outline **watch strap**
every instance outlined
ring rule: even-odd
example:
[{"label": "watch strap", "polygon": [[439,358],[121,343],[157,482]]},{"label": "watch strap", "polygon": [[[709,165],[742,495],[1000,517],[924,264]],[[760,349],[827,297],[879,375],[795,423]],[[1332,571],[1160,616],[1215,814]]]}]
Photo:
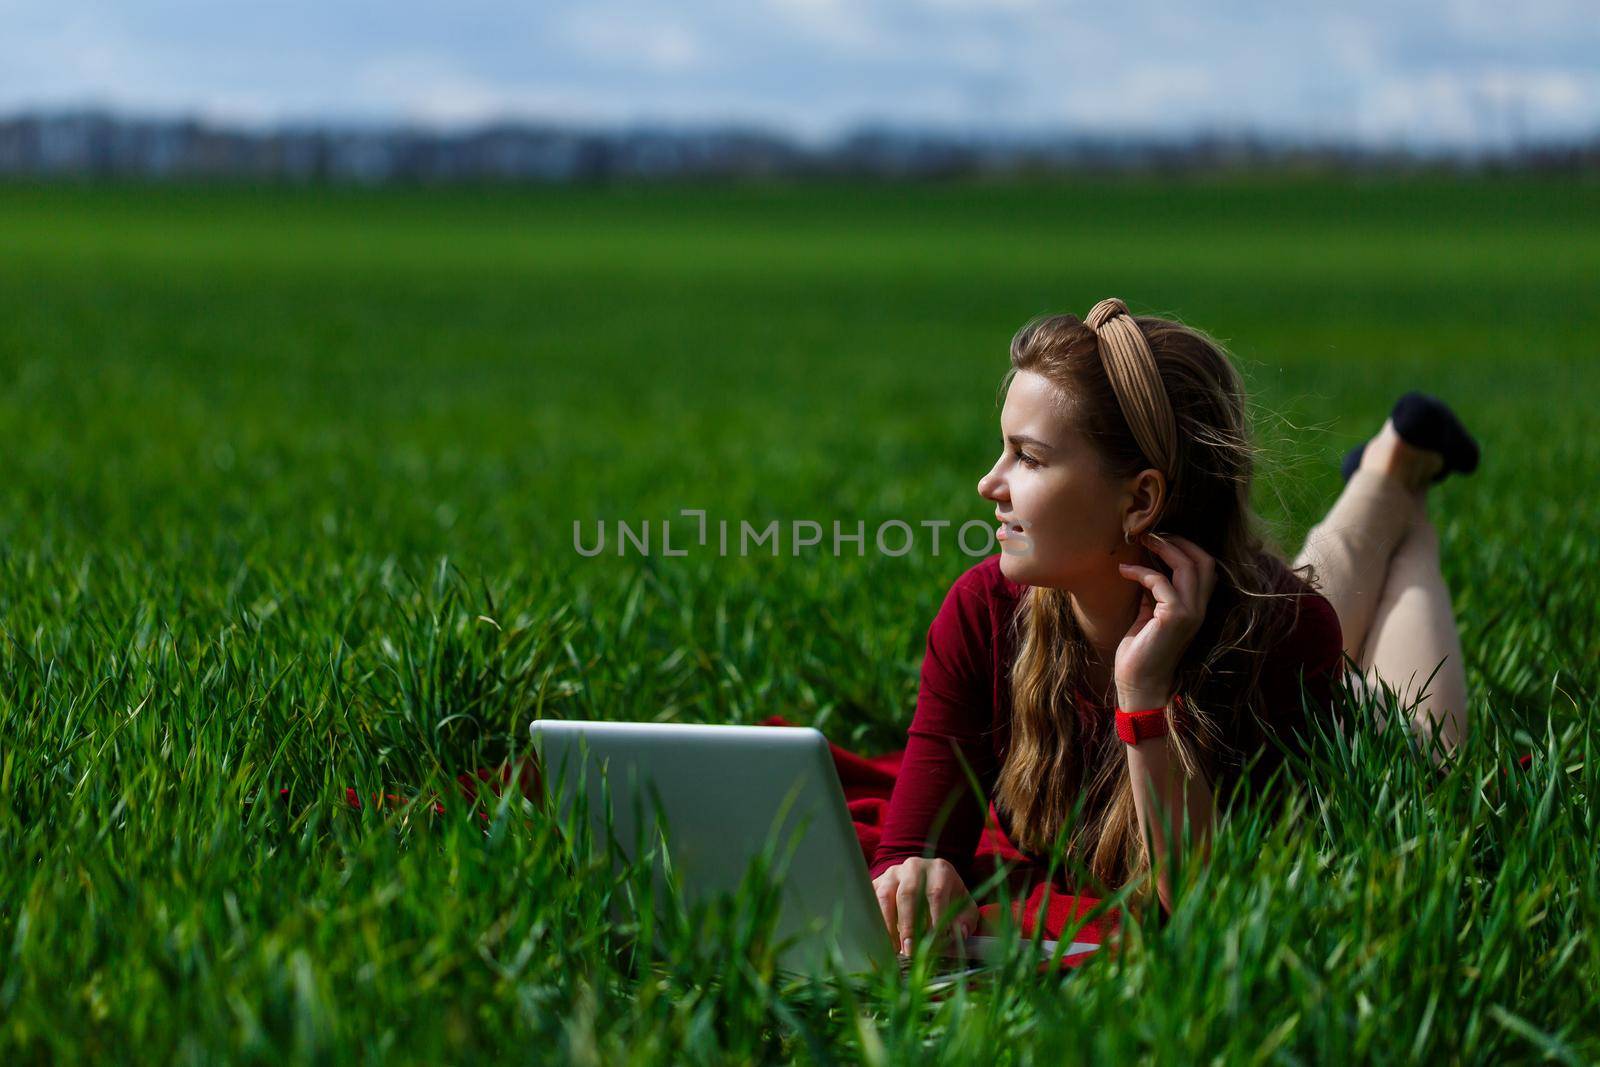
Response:
[{"label": "watch strap", "polygon": [[1134,745],[1146,740],[1166,735],[1170,731],[1167,716],[1167,706],[1131,711],[1125,710],[1119,707],[1115,709],[1115,725],[1117,734],[1120,740],[1129,745]]}]

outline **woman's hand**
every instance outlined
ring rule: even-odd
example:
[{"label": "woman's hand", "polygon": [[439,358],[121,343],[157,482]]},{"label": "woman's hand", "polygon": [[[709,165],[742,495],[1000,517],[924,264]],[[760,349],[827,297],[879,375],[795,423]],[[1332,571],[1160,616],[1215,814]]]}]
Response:
[{"label": "woman's hand", "polygon": [[1115,654],[1114,676],[1120,705],[1129,710],[1165,705],[1171,698],[1173,680],[1181,657],[1204,622],[1207,604],[1216,583],[1214,559],[1193,542],[1181,537],[1145,534],[1144,543],[1173,569],[1171,578],[1154,569],[1134,564],[1119,564],[1121,575],[1144,586],[1140,612]]},{"label": "woman's hand", "polygon": [[933,926],[952,911],[959,909],[953,927],[963,939],[976,932],[979,914],[954,866],[944,859],[909,858],[881,873],[872,883],[888,931],[903,954],[909,954],[915,937],[918,914],[925,899]]}]

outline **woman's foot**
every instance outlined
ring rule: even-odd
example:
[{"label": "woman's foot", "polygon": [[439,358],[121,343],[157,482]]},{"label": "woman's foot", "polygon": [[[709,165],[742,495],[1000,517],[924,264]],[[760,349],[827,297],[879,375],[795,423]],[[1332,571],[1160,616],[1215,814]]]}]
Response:
[{"label": "woman's foot", "polygon": [[1357,464],[1360,469],[1378,471],[1414,491],[1420,491],[1432,483],[1444,468],[1444,458],[1436,451],[1417,448],[1408,442],[1398,433],[1392,418],[1385,422],[1377,435],[1365,445]]},{"label": "woman's foot", "polygon": [[1449,407],[1436,398],[1412,391],[1399,399],[1378,435],[1365,445],[1354,448],[1343,458],[1342,471],[1346,481],[1357,468],[1376,470],[1398,480],[1409,488],[1419,490],[1439,481],[1452,472],[1471,473],[1479,464],[1479,446]]}]

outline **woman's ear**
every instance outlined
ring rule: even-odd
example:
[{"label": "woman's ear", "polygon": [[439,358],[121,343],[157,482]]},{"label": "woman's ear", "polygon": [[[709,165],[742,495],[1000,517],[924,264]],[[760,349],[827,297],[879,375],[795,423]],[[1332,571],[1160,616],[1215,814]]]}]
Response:
[{"label": "woman's ear", "polygon": [[1166,489],[1165,476],[1158,470],[1149,467],[1129,479],[1126,500],[1124,522],[1126,532],[1136,536],[1150,531],[1159,519],[1166,500]]}]

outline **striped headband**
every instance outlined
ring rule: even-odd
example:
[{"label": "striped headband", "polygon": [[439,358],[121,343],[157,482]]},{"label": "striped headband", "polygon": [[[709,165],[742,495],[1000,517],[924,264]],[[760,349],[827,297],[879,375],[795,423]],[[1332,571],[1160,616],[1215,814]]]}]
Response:
[{"label": "striped headband", "polygon": [[1177,461],[1177,433],[1175,416],[1148,343],[1121,299],[1109,298],[1096,303],[1083,321],[1096,334],[1098,352],[1125,419],[1145,457],[1170,479],[1175,476]]}]

